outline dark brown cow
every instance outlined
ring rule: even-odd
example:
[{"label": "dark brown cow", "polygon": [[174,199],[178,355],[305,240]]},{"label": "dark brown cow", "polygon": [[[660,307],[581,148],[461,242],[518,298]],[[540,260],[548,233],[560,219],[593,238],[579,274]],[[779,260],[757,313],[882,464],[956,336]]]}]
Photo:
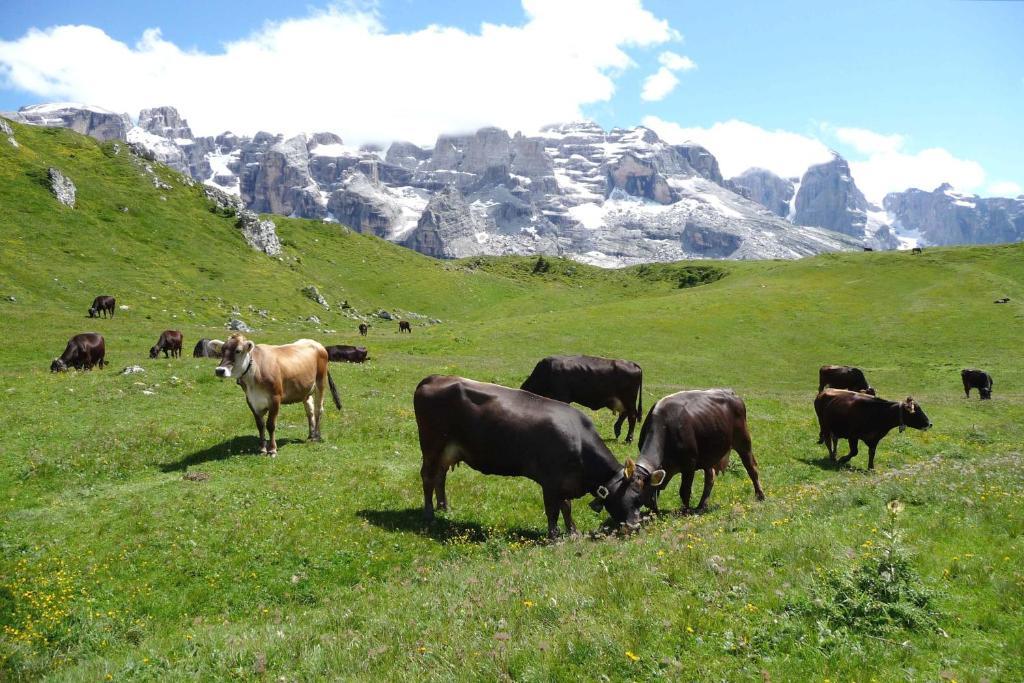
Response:
[{"label": "dark brown cow", "polygon": [[914,247],[910,250],[912,254],[919,254],[923,253],[923,248],[921,247]]},{"label": "dark brown cow", "polygon": [[105,340],[99,333],[83,333],[74,336],[69,340],[62,355],[51,363],[50,372],[60,372],[70,368],[90,370],[96,364],[102,369],[105,364]]},{"label": "dark brown cow", "polygon": [[358,327],[359,333],[362,336],[367,336],[368,330],[368,325],[364,323],[360,323]]},{"label": "dark brown cow", "polygon": [[991,395],[993,383],[991,375],[984,371],[977,369],[962,369],[961,375],[965,396],[969,398],[970,393],[970,389],[974,388],[978,390],[979,395],[982,400],[991,399]]},{"label": "dark brown cow", "polygon": [[404,332],[411,333],[411,324],[407,321],[399,321],[399,333]]},{"label": "dark brown cow", "polygon": [[863,441],[869,448],[868,469],[873,469],[876,449],[879,442],[892,429],[898,427],[901,433],[908,426],[921,430],[928,430],[933,425],[919,404],[911,396],[902,402],[895,402],[857,392],[833,389],[827,389],[816,396],[814,404],[820,427],[818,443],[826,445],[831,459],[836,460],[838,440],[842,438],[849,440],[850,452],[837,462],[846,463],[858,454],[858,440]]},{"label": "dark brown cow", "polygon": [[115,299],[111,296],[97,296],[94,300],[88,312],[90,318],[98,317],[102,316],[107,317],[108,312],[111,319],[114,315],[115,309]]},{"label": "dark brown cow", "polygon": [[214,349],[223,346],[223,341],[214,339],[202,338],[196,344],[193,353],[193,358],[220,358],[220,353]]},{"label": "dark brown cow", "polygon": [[640,366],[631,361],[579,355],[581,356],[549,356],[538,362],[531,374],[522,385],[521,389],[566,403],[574,402],[594,410],[608,408],[620,414],[614,426],[614,436],[619,437],[623,421],[628,419],[629,425],[625,442],[632,442],[635,424],[641,419],[643,374]]},{"label": "dark brown cow", "polygon": [[596,496],[590,506],[598,513],[603,507],[616,522],[635,528],[639,523],[641,484],[634,475],[634,464],[628,459],[624,469],[606,447],[589,418],[568,405],[528,392],[458,377],[433,375],[423,379],[414,392],[414,405],[422,456],[421,476],[423,485],[425,518],[434,519],[434,495],[439,509],[448,509],[445,487],[447,473],[461,461],[483,474],[527,477],[542,487],[549,536],[556,537],[559,512],[570,534],[577,533],[571,514],[571,500],[590,493]]},{"label": "dark brown cow", "polygon": [[366,347],[346,345],[333,345],[326,347],[330,361],[335,362],[340,362],[361,363],[367,360],[367,351]]},{"label": "dark brown cow", "polygon": [[156,358],[161,351],[165,353],[165,358],[169,357],[180,357],[183,340],[183,336],[181,332],[176,330],[165,330],[160,336],[156,345],[151,348],[149,354],[151,358]]},{"label": "dark brown cow", "polygon": [[833,365],[824,365],[819,370],[819,393],[827,387],[857,391],[876,396],[876,391],[868,383],[862,370],[857,367]]},{"label": "dark brown cow", "polygon": [[[747,425],[745,404],[732,390],[724,389],[681,391],[662,398],[651,409],[640,431],[640,454],[636,467],[638,475],[644,482],[644,503],[657,512],[657,496],[677,472],[682,475],[680,494],[683,514],[690,512],[691,490],[696,470],[704,472],[704,489],[695,512],[704,512],[717,474],[726,469],[730,450],[736,450],[753,484],[755,495],[759,501],[765,498],[759,479],[757,462],[752,451],[751,438]],[[662,470],[667,474],[660,481],[650,473]]]}]

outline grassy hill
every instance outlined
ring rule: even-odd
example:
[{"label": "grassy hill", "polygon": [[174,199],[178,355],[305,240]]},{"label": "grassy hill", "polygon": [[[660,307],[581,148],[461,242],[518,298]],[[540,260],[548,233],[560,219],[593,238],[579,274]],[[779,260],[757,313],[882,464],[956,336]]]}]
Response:
[{"label": "grassy hill", "polygon": [[[1024,246],[930,249],[918,257],[905,253],[835,254],[794,262],[710,263],[642,267],[611,272],[553,259],[547,272],[534,274],[535,258],[440,262],[330,224],[275,218],[286,253],[276,260],[249,249],[231,219],[212,212],[199,190],[164,168],[156,171],[172,189],[159,190],[127,152],[62,130],[14,127],[19,149],[0,141],[0,382],[0,679],[424,679],[915,680],[1020,680],[1024,675],[1024,538],[1024,377],[1020,354],[1024,317]],[[424,527],[412,390],[423,376],[439,371],[517,386],[540,357],[563,351],[636,359],[645,369],[644,405],[678,389],[729,385],[745,398],[767,501],[756,503],[743,470],[735,465],[716,484],[710,512],[697,518],[664,514],[635,535],[546,541],[540,488],[526,480],[486,477],[461,466],[447,480],[453,511]],[[356,323],[336,305],[344,299],[361,314],[382,308],[441,319],[435,326],[413,317],[413,335],[398,336],[395,324],[377,320],[366,340],[372,363],[332,367],[345,409],[327,409],[323,444],[306,444],[302,408],[283,408],[277,459],[256,456],[253,421],[237,386],[215,379],[209,359],[149,360],[146,352],[164,328],[182,329],[188,349],[200,336],[223,336],[233,308],[256,329],[256,341],[278,343],[308,335],[329,344],[357,342]],[[824,458],[812,409],[817,367],[826,362],[857,364],[886,398],[916,397],[936,428],[890,435],[881,443],[874,473],[865,471],[866,455],[837,470]],[[105,335],[111,367],[101,371],[50,375],[47,367],[73,333],[96,330]],[[993,402],[963,399],[959,368],[985,367],[995,378]],[[77,209],[58,206],[43,183],[48,166],[59,166],[79,186]],[[127,308],[111,320],[88,320],[86,310],[96,294],[112,294]],[[575,507],[580,529],[597,532],[602,522],[580,500]],[[314,283],[332,304],[328,312],[300,293]],[[601,432],[611,437],[613,415],[591,412]],[[609,441],[620,460],[636,449]],[[661,503],[675,510],[674,482]],[[119,376],[132,363],[146,373]],[[722,276],[701,287],[677,285]]]}]

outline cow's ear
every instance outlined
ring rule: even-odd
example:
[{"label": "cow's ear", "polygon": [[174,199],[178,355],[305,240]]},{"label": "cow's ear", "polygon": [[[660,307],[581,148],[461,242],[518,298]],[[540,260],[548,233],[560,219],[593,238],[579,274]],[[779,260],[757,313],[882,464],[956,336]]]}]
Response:
[{"label": "cow's ear", "polygon": [[626,479],[630,479],[634,476],[635,470],[635,464],[632,459],[627,457],[625,462],[624,473]]},{"label": "cow's ear", "polygon": [[658,469],[651,474],[649,481],[651,485],[656,487],[661,485],[664,481],[666,477],[666,472],[662,469]]},{"label": "cow's ear", "polygon": [[209,346],[215,353],[220,354],[222,351],[224,344],[224,342],[220,340],[212,340],[209,342]]},{"label": "cow's ear", "polygon": [[245,352],[247,353],[252,351],[255,345],[253,341],[249,340],[247,340],[245,346]]},{"label": "cow's ear", "polygon": [[916,404],[912,397],[908,396],[906,400],[906,404],[908,409],[908,412],[912,414],[916,411]]}]

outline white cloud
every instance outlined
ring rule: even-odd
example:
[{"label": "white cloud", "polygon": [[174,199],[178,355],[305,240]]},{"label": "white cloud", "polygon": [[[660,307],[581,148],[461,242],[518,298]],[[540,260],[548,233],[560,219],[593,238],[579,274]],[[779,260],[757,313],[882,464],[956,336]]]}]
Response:
[{"label": "white cloud", "polygon": [[1024,189],[1018,183],[1011,181],[1001,181],[990,184],[987,189],[986,195],[997,197],[1009,197],[1014,198],[1024,193]]},{"label": "white cloud", "polygon": [[674,73],[678,71],[689,71],[697,68],[696,63],[688,57],[666,50],[659,55],[659,62],[662,66],[654,73],[644,79],[641,98],[646,101],[660,101],[673,91],[679,83],[679,79]]},{"label": "white cloud", "polygon": [[839,141],[849,145],[861,153],[870,155],[880,153],[895,152],[903,147],[905,140],[904,136],[897,134],[885,135],[866,129],[841,127],[833,129],[826,124],[822,127],[826,132],[833,130],[836,137]]},{"label": "white cloud", "polygon": [[144,107],[175,104],[198,134],[214,134],[229,128],[238,133],[334,130],[353,142],[410,138],[419,142],[432,141],[439,131],[471,130],[484,125],[529,129],[548,123],[580,118],[582,105],[610,100],[615,91],[615,77],[635,65],[628,50],[655,46],[681,38],[674,28],[642,7],[640,0],[523,0],[526,22],[517,26],[484,24],[475,32],[435,25],[413,33],[390,33],[375,13],[336,7],[266,26],[245,39],[226,44],[216,53],[186,50],[163,38],[158,29],[147,30],[135,45],[127,45],[90,26],[62,26],[30,31],[17,40],[0,41],[0,76],[7,86],[27,90],[45,100],[76,100],[134,114]]},{"label": "white cloud", "polygon": [[850,160],[851,172],[856,183],[869,200],[879,204],[886,194],[912,188],[931,191],[943,183],[949,183],[960,192],[976,192],[985,181],[985,173],[983,167],[975,161],[960,159],[943,148],[929,148],[913,154],[899,151],[882,152],[870,155],[866,160]]},{"label": "white cloud", "polygon": [[735,176],[752,167],[765,168],[783,177],[801,176],[808,166],[828,161],[832,158],[829,148],[817,139],[783,130],[767,130],[746,122],[737,120],[716,123],[707,128],[697,127],[687,127],[652,116],[646,116],[642,122],[670,143],[695,142],[707,148],[718,160],[723,174],[727,177]]}]

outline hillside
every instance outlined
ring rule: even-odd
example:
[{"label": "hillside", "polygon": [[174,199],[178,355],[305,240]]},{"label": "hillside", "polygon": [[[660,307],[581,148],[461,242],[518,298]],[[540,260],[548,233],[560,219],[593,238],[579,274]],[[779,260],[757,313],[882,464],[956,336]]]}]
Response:
[{"label": "hillside", "polygon": [[[201,190],[162,166],[155,171],[171,189],[159,189],[126,151],[64,130],[14,125],[18,148],[0,142],[0,417],[0,679],[102,680],[297,679],[645,679],[1021,680],[1024,586],[1024,379],[1019,352],[1024,320],[1024,245],[931,249],[923,253],[841,253],[799,260],[662,264],[610,271],[552,258],[548,272],[534,275],[535,257],[436,261],[377,238],[316,221],[274,218],[285,249],[280,261],[249,248],[231,218],[212,211]],[[767,501],[757,504],[738,462],[716,483],[710,512],[698,517],[661,516],[632,536],[589,537],[603,522],[578,500],[574,516],[587,537],[546,542],[540,490],[529,480],[490,478],[460,466],[447,480],[453,510],[429,528],[421,523],[420,458],[410,396],[420,378],[439,371],[517,386],[539,358],[562,351],[632,358],[645,367],[644,406],[678,389],[730,385],[745,399]],[[345,407],[325,413],[323,444],[307,444],[301,407],[283,408],[277,459],[255,456],[252,419],[237,386],[215,379],[209,359],[149,360],[145,354],[163,328],[182,329],[188,350],[200,336],[222,336],[230,316],[247,320],[257,341],[282,342],[309,335],[326,343],[355,343],[357,321],[336,305],[345,299],[361,316],[382,308],[411,319],[414,334],[399,337],[394,323],[376,319],[367,339],[371,363],[331,367]],[[890,435],[881,443],[874,472],[865,471],[865,454],[838,470],[823,455],[811,406],[818,365],[828,362],[857,364],[886,398],[915,396],[936,428]],[[873,622],[842,601],[864,597],[846,581],[878,565],[882,547],[908,556],[897,578],[931,596],[928,610],[908,610],[911,626]],[[111,366],[101,372],[50,374],[47,368],[71,334],[91,329],[105,334]],[[958,369],[981,366],[995,377],[994,401],[964,400]],[[79,188],[76,209],[61,208],[44,184],[50,166],[59,167]],[[113,294],[123,306],[113,320],[88,320],[85,310],[96,294]],[[310,283],[326,295],[329,312],[300,293]],[[611,436],[613,416],[589,412],[603,435]],[[667,512],[676,509],[674,480],[661,500]],[[620,461],[636,448],[609,441]],[[116,374],[131,363],[146,368],[140,375]],[[893,499],[906,506],[897,518],[886,510]]]}]

